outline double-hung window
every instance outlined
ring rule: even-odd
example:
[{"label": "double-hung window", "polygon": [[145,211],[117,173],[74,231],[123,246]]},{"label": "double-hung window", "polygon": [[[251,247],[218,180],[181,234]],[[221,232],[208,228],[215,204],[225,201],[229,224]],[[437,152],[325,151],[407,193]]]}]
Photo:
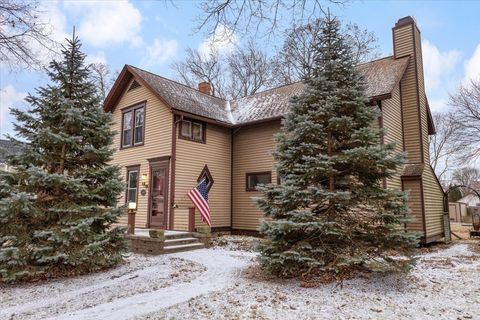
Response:
[{"label": "double-hung window", "polygon": [[187,120],[181,120],[180,125],[179,137],[183,139],[190,140],[198,142],[205,143],[206,137],[206,125],[204,122],[194,121],[189,119]]},{"label": "double-hung window", "polygon": [[127,170],[127,178],[126,199],[126,203],[128,203],[132,202],[137,203],[138,186],[139,182],[139,168],[140,167],[137,166],[133,167],[128,167]]},{"label": "double-hung window", "polygon": [[124,110],[122,116],[122,148],[135,146],[136,145],[141,145],[144,143],[145,123],[145,109],[143,104]]}]

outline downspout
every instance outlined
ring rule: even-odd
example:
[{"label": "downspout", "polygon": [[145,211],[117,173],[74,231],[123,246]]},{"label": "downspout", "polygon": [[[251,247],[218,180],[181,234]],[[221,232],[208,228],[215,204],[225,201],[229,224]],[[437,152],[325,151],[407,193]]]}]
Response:
[{"label": "downspout", "polygon": [[169,211],[170,209],[169,220],[169,230],[174,230],[174,221],[175,199],[175,179],[176,157],[176,144],[177,136],[176,138],[177,124],[184,118],[181,115],[177,121],[176,118],[176,114],[172,112],[172,136],[171,159],[172,159],[171,166],[171,175],[170,206]]},{"label": "downspout", "polygon": [[[238,129],[231,129],[231,141],[230,170],[230,230],[232,233],[233,227],[233,159],[234,151],[233,153],[234,147],[234,137],[235,133],[241,128],[236,128]],[[226,100],[226,110],[228,114],[229,119],[232,124],[235,124],[236,122],[231,109],[230,101]]]}]

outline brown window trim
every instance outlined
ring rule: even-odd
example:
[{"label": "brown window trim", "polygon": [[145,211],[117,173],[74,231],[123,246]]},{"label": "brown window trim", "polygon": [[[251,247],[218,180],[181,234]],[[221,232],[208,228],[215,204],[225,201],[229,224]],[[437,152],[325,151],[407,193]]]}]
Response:
[{"label": "brown window trim", "polygon": [[199,182],[205,177],[207,178],[209,182],[207,185],[207,192],[210,191],[211,187],[213,186],[214,180],[211,174],[207,165],[205,165],[202,171],[197,180],[197,183],[201,183]]},{"label": "brown window trim", "polygon": [[[179,123],[178,138],[181,139],[195,142],[200,143],[206,144],[206,122],[201,121],[190,118],[183,118]],[[188,121],[192,123],[196,123],[202,125],[202,140],[196,140],[192,138],[184,137],[182,134],[182,129],[183,123],[184,121]]]},{"label": "brown window trim", "polygon": [[259,191],[255,188],[249,188],[248,185],[249,176],[254,175],[259,175],[268,174],[270,179],[269,178],[270,182],[268,183],[271,183],[272,177],[272,172],[270,171],[264,171],[262,172],[250,172],[246,173],[246,188],[245,190],[250,192],[251,191]]},{"label": "brown window trim", "polygon": [[[146,114],[146,100],[141,102],[121,109],[122,114],[121,116],[120,143],[120,149],[124,149],[136,147],[144,145],[145,139]],[[135,143],[135,110],[143,108],[144,115],[143,132],[143,139],[141,143]],[[132,123],[133,121],[132,128],[132,144],[130,145],[124,146],[123,144],[124,124],[124,114],[133,110],[132,115]]]},{"label": "brown window trim", "polygon": [[278,170],[276,172],[277,180],[276,178],[277,185],[281,185],[282,183],[282,179],[280,174]]},{"label": "brown window trim", "polygon": [[139,182],[141,178],[140,175],[140,165],[133,165],[129,166],[126,166],[126,185],[127,183],[125,190],[125,204],[129,205],[128,204],[128,189],[129,179],[129,175],[131,171],[137,171],[137,178],[136,195],[136,199],[137,209],[138,207],[138,200],[139,186]]}]

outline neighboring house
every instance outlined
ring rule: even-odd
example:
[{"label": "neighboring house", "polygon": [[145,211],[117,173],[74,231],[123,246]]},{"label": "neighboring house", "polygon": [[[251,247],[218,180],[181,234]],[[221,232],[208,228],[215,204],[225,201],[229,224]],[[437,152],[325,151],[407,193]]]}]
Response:
[{"label": "neighboring house", "polygon": [[14,169],[6,163],[6,156],[9,154],[14,154],[19,152],[18,147],[9,140],[0,139],[0,171],[11,171]]},{"label": "neighboring house", "polygon": [[[471,223],[471,212],[474,206],[480,208],[480,198],[476,195],[474,193],[470,193],[455,202],[449,202],[449,212],[450,220],[456,222],[462,222]],[[475,209],[475,210],[479,210],[480,209]]]},{"label": "neighboring house", "polygon": [[[204,176],[208,179],[213,231],[256,232],[263,214],[256,208],[252,198],[261,194],[254,189],[258,183],[279,183],[272,152],[275,148],[274,134],[280,130],[281,120],[288,111],[290,97],[302,92],[304,86],[301,82],[279,87],[239,99],[229,101],[210,95],[209,83],[201,83],[198,90],[126,64],[105,101],[104,110],[113,114],[115,135],[114,144],[117,149],[112,162],[120,166],[128,186],[125,195],[120,201],[137,203],[136,225],[140,227],[185,230],[192,228],[193,222],[188,216],[192,204],[186,195]],[[422,242],[427,243],[443,238],[449,227],[443,191],[429,163],[428,136],[435,133],[429,106],[425,95],[420,32],[411,16],[399,20],[393,29],[393,49],[394,55],[360,65],[359,70],[366,79],[367,93],[372,103],[380,107],[382,113],[377,124],[388,131],[380,143],[397,142],[397,152],[405,151],[408,155],[408,162],[399,174],[382,184],[386,187],[410,191],[409,205],[417,221],[407,226],[422,233]],[[196,225],[201,225],[200,216],[195,214]],[[127,224],[127,216],[120,223]]]},{"label": "neighboring house", "polygon": [[458,200],[456,201],[459,203],[467,204],[466,205],[467,207],[480,206],[480,199],[476,194],[472,193],[470,193]]},{"label": "neighboring house", "polygon": [[455,222],[465,222],[465,220],[469,220],[467,219],[469,218],[465,219],[468,215],[467,206],[465,203],[454,202],[450,202],[448,203],[449,207],[449,215],[450,221]]}]

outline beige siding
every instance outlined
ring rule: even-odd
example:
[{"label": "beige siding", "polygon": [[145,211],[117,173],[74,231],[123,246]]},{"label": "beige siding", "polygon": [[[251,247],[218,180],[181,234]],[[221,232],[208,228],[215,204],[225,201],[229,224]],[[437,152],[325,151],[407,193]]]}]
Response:
[{"label": "beige siding", "polygon": [[[140,87],[131,91],[124,93],[117,105],[113,113],[114,129],[117,133],[114,139],[114,146],[117,150],[114,155],[112,163],[119,165],[122,170],[122,174],[125,180],[126,174],[126,166],[136,165],[140,165],[140,175],[149,173],[149,164],[147,159],[171,155],[172,114],[166,106],[162,104],[158,98],[150,91],[144,87]],[[146,100],[145,111],[145,139],[144,145],[120,150],[122,115],[122,109],[141,102]],[[138,195],[136,221],[136,226],[141,227],[146,227],[148,219],[148,188],[143,187],[140,182]],[[128,217],[124,216],[119,223],[126,225]],[[119,200],[120,205],[126,201],[124,193]],[[146,195],[142,196],[140,192],[142,189],[146,189]]]},{"label": "beige siding", "polygon": [[444,211],[443,204],[443,198],[444,194],[442,189],[434,175],[433,169],[428,164],[423,173],[423,181],[425,209],[425,213],[427,237],[431,237],[439,235],[443,235],[443,212]]},{"label": "beige siding", "polygon": [[[418,163],[422,161],[421,157],[423,150],[421,149],[420,130],[420,126],[418,113],[417,92],[417,85],[415,67],[415,60],[412,58],[401,81],[401,88],[403,108],[405,150],[406,150],[408,157],[408,162],[413,163]],[[415,51],[414,49],[413,32],[414,25],[408,25],[394,30],[395,46],[395,53],[396,57],[401,57],[407,55],[413,55]]]},{"label": "beige siding", "polygon": [[280,121],[276,121],[267,123],[244,127],[240,129],[234,134],[233,143],[233,166],[234,170],[232,178],[233,202],[233,221],[232,228],[237,229],[256,230],[263,215],[256,207],[252,199],[261,195],[258,191],[246,191],[246,173],[253,172],[272,171],[272,182],[275,183],[277,177],[272,153],[275,147],[274,134],[278,132],[280,128]]},{"label": "beige siding", "polygon": [[410,224],[406,227],[410,230],[418,231],[423,233],[423,220],[422,205],[421,182],[420,178],[415,180],[403,180],[403,187],[406,192],[407,190],[409,194],[408,205],[410,210],[411,210],[410,214],[415,218],[415,221]]},{"label": "beige siding", "polygon": [[[400,93],[399,86],[398,84],[392,93],[392,98],[382,101],[382,110],[383,126],[385,130],[384,143],[395,143],[395,152],[399,153],[403,153],[402,128],[402,118],[400,100]],[[402,168],[399,168],[398,173],[391,178],[387,180],[387,187],[390,188],[401,189],[401,174]]]},{"label": "beige siding", "polygon": [[[194,206],[186,194],[197,184],[197,180],[205,165],[207,165],[214,181],[214,183],[209,193],[209,206],[211,211],[212,227],[229,227],[231,224],[231,153],[231,130],[223,127],[207,124],[206,137],[206,143],[201,143],[177,138],[176,147],[175,202],[178,207],[174,212],[174,230],[188,230],[188,208]],[[196,227],[203,224],[200,219],[200,215],[196,211]]]},{"label": "beige siding", "polygon": [[421,114],[422,132],[423,151],[424,159],[424,163],[429,163],[428,132],[427,107],[426,97],[425,92],[424,77],[423,62],[422,51],[420,39],[420,33],[418,29],[419,28],[415,28],[415,40],[416,58],[418,78],[418,90]]}]

